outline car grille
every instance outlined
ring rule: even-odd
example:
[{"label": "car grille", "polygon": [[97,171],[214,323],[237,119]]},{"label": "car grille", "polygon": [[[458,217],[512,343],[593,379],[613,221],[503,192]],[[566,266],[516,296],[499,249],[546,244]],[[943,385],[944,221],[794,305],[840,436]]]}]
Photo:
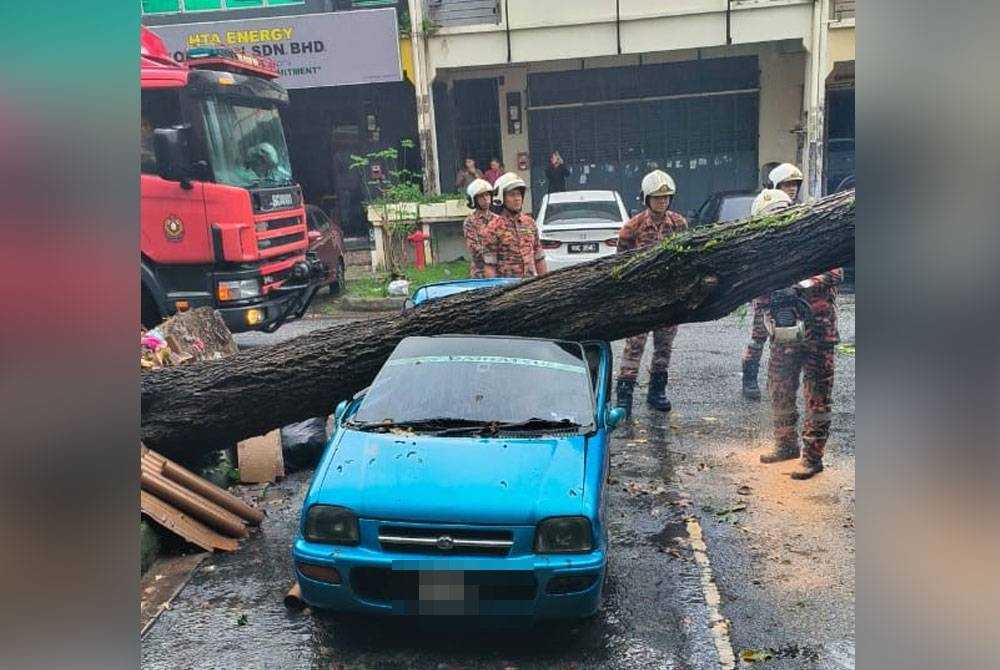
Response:
[{"label": "car grille", "polygon": [[508,556],[513,545],[513,535],[512,531],[467,529],[427,528],[392,526],[380,526],[379,531],[379,543],[385,551],[438,555],[473,555]]},{"label": "car grille", "polygon": [[[396,570],[384,568],[357,567],[350,571],[351,587],[360,598],[376,602],[405,601],[419,600],[420,588],[420,570]],[[513,571],[465,571],[463,577],[465,589],[475,589],[479,601],[521,601],[534,600],[537,592],[537,581],[533,572],[520,570]]]}]

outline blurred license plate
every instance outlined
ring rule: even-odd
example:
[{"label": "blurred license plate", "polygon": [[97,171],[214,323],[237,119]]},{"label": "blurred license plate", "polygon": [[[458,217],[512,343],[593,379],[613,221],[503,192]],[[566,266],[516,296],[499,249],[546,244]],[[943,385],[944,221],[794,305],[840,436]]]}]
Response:
[{"label": "blurred license plate", "polygon": [[598,253],[598,242],[593,242],[591,243],[570,243],[567,245],[568,253]]},{"label": "blurred license plate", "polygon": [[464,571],[420,571],[419,576],[419,600],[426,602],[463,602],[466,597]]}]

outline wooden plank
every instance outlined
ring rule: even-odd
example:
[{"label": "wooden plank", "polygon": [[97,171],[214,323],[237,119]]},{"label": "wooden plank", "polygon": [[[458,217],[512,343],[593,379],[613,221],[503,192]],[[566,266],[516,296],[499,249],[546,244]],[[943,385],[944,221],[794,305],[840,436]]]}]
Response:
[{"label": "wooden plank", "polygon": [[140,490],[140,502],[141,512],[154,521],[188,541],[208,551],[222,550],[227,551],[232,551],[238,548],[239,544],[237,540],[223,536],[148,492]]},{"label": "wooden plank", "polygon": [[264,435],[240,441],[237,446],[237,457],[240,476],[240,481],[246,483],[256,483],[273,482],[277,479],[284,477],[284,467],[281,447],[280,430],[274,430]]}]

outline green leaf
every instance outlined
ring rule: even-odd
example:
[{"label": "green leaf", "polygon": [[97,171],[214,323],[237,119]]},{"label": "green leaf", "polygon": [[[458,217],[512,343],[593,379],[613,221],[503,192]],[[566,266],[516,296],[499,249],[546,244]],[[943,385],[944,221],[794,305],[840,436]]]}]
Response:
[{"label": "green leaf", "polygon": [[774,654],[766,650],[749,650],[745,649],[740,652],[740,659],[745,662],[750,663],[766,662],[775,658]]}]

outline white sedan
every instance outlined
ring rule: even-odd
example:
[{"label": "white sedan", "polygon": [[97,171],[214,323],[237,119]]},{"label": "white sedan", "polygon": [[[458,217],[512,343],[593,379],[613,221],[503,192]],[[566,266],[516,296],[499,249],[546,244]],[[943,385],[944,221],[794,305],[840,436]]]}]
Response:
[{"label": "white sedan", "polygon": [[548,269],[552,270],[595,259],[615,252],[619,230],[630,219],[621,197],[616,191],[604,190],[583,190],[554,193],[543,197],[536,219]]}]

